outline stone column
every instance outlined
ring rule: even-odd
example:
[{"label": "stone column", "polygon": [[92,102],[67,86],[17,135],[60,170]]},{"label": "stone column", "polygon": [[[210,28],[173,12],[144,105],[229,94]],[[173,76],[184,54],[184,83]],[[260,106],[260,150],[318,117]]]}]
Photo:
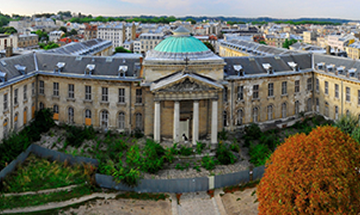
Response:
[{"label": "stone column", "polygon": [[193,130],[192,141],[193,145],[196,145],[196,143],[199,139],[199,101],[197,100],[195,100],[193,104]]},{"label": "stone column", "polygon": [[180,138],[179,136],[180,124],[180,105],[179,101],[175,101],[174,104],[174,117],[173,130],[174,128],[173,132],[173,136],[174,142],[179,142]]},{"label": "stone column", "polygon": [[212,113],[211,130],[211,144],[217,144],[217,140],[218,126],[218,102],[217,100],[213,100],[212,103]]},{"label": "stone column", "polygon": [[154,117],[154,141],[159,142],[161,141],[160,128],[161,121],[160,116],[160,101],[156,101],[155,103],[155,107],[154,112],[155,110]]}]

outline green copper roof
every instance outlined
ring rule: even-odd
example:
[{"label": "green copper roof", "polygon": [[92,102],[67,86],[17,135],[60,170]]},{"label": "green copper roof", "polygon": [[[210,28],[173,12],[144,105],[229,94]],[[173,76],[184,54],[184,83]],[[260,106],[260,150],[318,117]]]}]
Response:
[{"label": "green copper roof", "polygon": [[199,40],[193,37],[189,36],[182,37],[178,36],[172,36],[167,38],[157,45],[154,49],[155,51],[173,53],[187,53],[202,52],[207,51],[209,50],[206,45],[205,45]]}]

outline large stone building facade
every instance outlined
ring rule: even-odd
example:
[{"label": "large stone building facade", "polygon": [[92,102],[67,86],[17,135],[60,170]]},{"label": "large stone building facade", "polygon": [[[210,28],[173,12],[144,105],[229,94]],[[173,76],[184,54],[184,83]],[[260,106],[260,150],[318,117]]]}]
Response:
[{"label": "large stone building facade", "polygon": [[206,48],[199,40],[190,36],[187,30],[181,27],[175,31],[173,36],[167,38],[147,54],[146,59],[130,57],[73,56],[40,52],[3,59],[0,62],[0,100],[3,104],[0,108],[0,137],[2,138],[11,132],[19,130],[33,118],[35,111],[46,107],[54,110],[54,119],[60,123],[79,125],[92,125],[96,128],[132,132],[137,129],[158,141],[167,140],[178,142],[185,136],[193,143],[201,139],[206,139],[213,144],[217,143],[217,133],[224,128],[232,131],[250,123],[267,124],[288,125],[297,119],[299,115],[318,113],[330,119],[336,119],[342,114],[352,113],[360,115],[360,84],[359,77],[360,62],[336,57],[304,53],[290,53],[279,55],[239,57],[219,57]]}]

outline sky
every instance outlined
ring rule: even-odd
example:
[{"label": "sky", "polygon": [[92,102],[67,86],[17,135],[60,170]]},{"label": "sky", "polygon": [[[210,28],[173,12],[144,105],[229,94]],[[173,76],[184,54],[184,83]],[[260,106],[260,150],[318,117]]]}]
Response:
[{"label": "sky", "polygon": [[314,17],[321,18],[335,18],[360,20],[360,14],[357,9],[360,8],[360,1],[356,0],[273,0],[62,0],[58,1],[50,0],[0,0],[0,12],[6,14],[12,14],[31,15],[35,13],[56,13],[59,11],[70,11],[83,14],[96,16],[101,15],[105,16],[150,15],[155,15],[157,16],[164,15],[180,17],[188,15],[199,16],[231,16],[251,18],[257,17],[288,18]]}]

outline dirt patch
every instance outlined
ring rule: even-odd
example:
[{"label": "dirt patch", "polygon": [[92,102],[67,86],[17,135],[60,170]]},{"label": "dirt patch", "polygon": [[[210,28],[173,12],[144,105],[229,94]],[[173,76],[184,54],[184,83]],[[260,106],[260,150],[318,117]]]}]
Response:
[{"label": "dirt patch", "polygon": [[153,201],[138,200],[128,199],[111,199],[109,200],[97,200],[87,204],[75,209],[73,208],[61,212],[61,214],[65,214],[92,215],[116,215],[120,214],[125,215],[135,214],[140,215],[165,215],[172,214],[171,207],[171,203],[169,199],[165,200]]},{"label": "dirt patch", "polygon": [[241,214],[248,215],[257,215],[258,213],[258,204],[260,204],[256,201],[257,197],[255,192],[257,188],[251,188],[243,191],[236,191],[233,193],[227,193],[223,195],[221,199],[227,214],[230,215],[237,215]]}]

